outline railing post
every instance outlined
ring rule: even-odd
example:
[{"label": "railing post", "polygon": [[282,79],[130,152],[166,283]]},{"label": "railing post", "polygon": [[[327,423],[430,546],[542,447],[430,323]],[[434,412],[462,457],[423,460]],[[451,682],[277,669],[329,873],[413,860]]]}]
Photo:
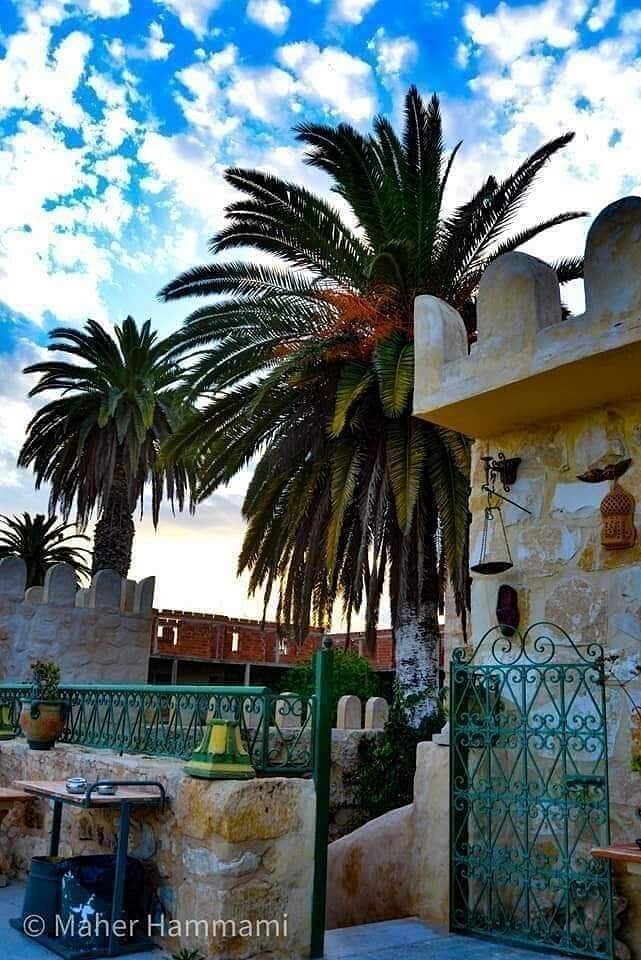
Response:
[{"label": "railing post", "polygon": [[315,695],[314,706],[315,716],[313,772],[316,797],[316,817],[310,957],[315,960],[324,956],[328,847],[331,752],[333,652],[331,639],[324,636],[321,649],[315,653]]}]

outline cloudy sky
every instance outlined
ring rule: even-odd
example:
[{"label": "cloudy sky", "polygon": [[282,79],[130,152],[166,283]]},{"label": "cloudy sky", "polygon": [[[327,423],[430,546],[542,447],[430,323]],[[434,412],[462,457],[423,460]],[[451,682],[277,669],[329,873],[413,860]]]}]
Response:
[{"label": "cloudy sky", "polygon": [[[162,306],[154,299],[158,288],[183,268],[206,259],[206,239],[220,227],[229,192],[221,173],[229,163],[266,167],[325,192],[323,177],[303,166],[289,129],[300,118],[344,119],[364,129],[379,110],[398,120],[401,95],[410,82],[441,95],[449,144],[465,139],[447,203],[466,197],[489,172],[501,174],[546,139],[571,128],[577,139],[548,171],[524,216],[530,218],[569,208],[595,212],[617,196],[640,191],[641,167],[638,148],[641,95],[641,9],[619,0],[545,0],[539,3],[441,0],[0,0],[0,513],[46,507],[46,493],[35,494],[31,477],[15,468],[15,458],[31,411],[21,367],[40,353],[53,324],[80,324],[88,317],[113,324],[129,313],[168,332],[180,322],[184,306]],[[158,576],[157,600],[161,605],[253,616],[260,608],[234,576],[241,531],[242,477],[203,506],[195,518],[164,515],[158,534],[144,520],[138,527],[133,574]],[[543,257],[581,252],[589,220],[565,226],[533,250]],[[571,301],[580,310],[582,290],[575,289]]]}]

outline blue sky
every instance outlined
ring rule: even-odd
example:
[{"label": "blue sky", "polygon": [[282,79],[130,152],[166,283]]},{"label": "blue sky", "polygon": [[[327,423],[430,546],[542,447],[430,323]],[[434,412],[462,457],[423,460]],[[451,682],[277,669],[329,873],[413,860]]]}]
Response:
[{"label": "blue sky", "polygon": [[[366,130],[376,112],[388,113],[399,123],[403,92],[412,81],[427,95],[436,90],[441,96],[448,142],[465,139],[446,201],[451,206],[471,193],[489,172],[501,174],[546,139],[568,128],[576,131],[576,140],[547,172],[523,217],[529,219],[565,209],[586,209],[592,216],[612,198],[639,190],[638,124],[641,99],[641,7],[612,0],[543,0],[537,3],[455,2],[439,0],[0,0],[0,512],[42,508],[47,498],[34,494],[31,477],[15,470],[15,456],[31,411],[21,367],[39,353],[53,324],[80,324],[89,315],[110,325],[130,313],[142,320],[150,315],[163,333],[179,324],[184,307],[160,305],[155,298],[160,286],[182,269],[207,258],[207,240],[222,223],[223,207],[232,198],[221,174],[227,164],[259,165],[326,193],[324,177],[304,165],[290,128],[299,119],[347,120]],[[242,530],[239,511],[243,477],[190,518],[165,517],[157,536],[143,522],[136,542],[135,573],[159,572],[158,598],[162,604],[249,614],[257,610],[233,575]],[[589,219],[564,227],[532,249],[543,257],[581,252]],[[581,309],[580,285],[570,294],[573,307]]]}]

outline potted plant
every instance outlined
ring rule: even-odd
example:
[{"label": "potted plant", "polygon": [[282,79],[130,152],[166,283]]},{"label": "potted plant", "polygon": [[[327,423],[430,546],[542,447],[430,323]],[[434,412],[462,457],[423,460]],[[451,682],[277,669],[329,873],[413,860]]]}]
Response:
[{"label": "potted plant", "polygon": [[53,747],[57,738],[62,732],[66,723],[67,704],[60,696],[59,686],[60,680],[60,669],[53,661],[38,660],[31,663],[31,691],[29,697],[22,699],[19,723],[30,748],[34,750],[48,750]]}]

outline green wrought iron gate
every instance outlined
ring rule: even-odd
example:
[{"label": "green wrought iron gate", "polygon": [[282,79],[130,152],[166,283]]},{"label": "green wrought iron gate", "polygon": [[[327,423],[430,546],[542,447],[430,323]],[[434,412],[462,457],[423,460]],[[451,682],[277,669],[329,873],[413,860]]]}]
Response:
[{"label": "green wrought iron gate", "polygon": [[591,847],[609,844],[608,755],[602,651],[598,644],[576,645],[565,632],[551,623],[533,625],[524,635],[499,626],[486,634],[475,648],[455,649],[451,666],[450,740],[451,760],[451,930],[523,945],[598,958],[613,957],[611,876],[607,864],[590,856]]}]

